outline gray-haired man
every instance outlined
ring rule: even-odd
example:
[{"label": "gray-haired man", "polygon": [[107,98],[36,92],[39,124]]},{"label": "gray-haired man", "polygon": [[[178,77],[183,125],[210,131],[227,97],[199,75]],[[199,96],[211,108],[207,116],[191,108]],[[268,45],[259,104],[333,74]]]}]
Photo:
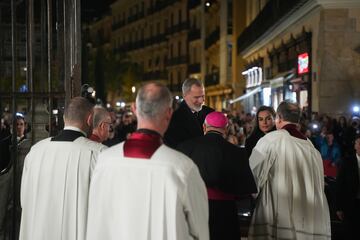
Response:
[{"label": "gray-haired man", "polygon": [[199,80],[194,78],[190,78],[185,80],[182,86],[183,98],[184,99],[181,103],[179,107],[174,113],[173,115],[167,131],[166,131],[164,139],[166,144],[171,147],[176,148],[178,144],[190,139],[205,135],[204,134],[202,126],[204,122],[206,115],[215,110],[204,105],[205,97],[205,89],[203,83]]}]

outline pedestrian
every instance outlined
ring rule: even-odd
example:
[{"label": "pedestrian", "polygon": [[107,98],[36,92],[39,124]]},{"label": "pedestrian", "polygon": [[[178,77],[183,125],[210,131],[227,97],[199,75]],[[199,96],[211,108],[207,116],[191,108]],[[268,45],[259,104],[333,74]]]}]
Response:
[{"label": "pedestrian", "polygon": [[297,104],[284,101],[277,107],[275,122],[277,130],[267,134],[259,140],[250,157],[250,166],[253,172],[259,193],[257,197],[255,209],[250,226],[248,239],[331,239],[330,219],[329,210],[326,197],[324,191],[324,177],[322,160],[320,154],[314,147],[310,140],[305,137],[297,128],[297,124],[300,120],[301,112]]},{"label": "pedestrian", "polygon": [[205,135],[192,139],[178,145],[178,149],[192,159],[199,168],[201,176],[206,184],[209,204],[209,218],[210,240],[239,240],[241,237],[237,211],[236,198],[249,194],[257,192],[256,187],[245,150],[236,146],[228,142],[225,138],[228,120],[224,114],[215,111],[208,114],[205,119],[204,126]]},{"label": "pedestrian", "polygon": [[335,140],[333,132],[329,131],[331,132],[327,132],[325,137],[320,146],[320,153],[323,160],[324,170],[325,177],[326,176],[333,177],[336,177],[338,168],[341,164],[341,158],[342,156],[340,147],[336,140]]},{"label": "pedestrian", "polygon": [[88,204],[88,192],[92,171],[96,163],[98,153],[107,147],[103,145],[92,141],[86,138],[91,129],[93,106],[88,100],[82,97],[74,97],[67,105],[64,112],[64,118],[65,126],[63,131],[58,135],[54,137],[45,139],[39,142],[32,147],[25,160],[21,185],[21,198],[22,214],[20,232],[20,239],[23,240],[81,240],[85,238],[86,223]]},{"label": "pedestrian", "polygon": [[172,99],[170,91],[163,85],[159,83],[147,83],[139,89],[136,99],[136,104],[133,108],[138,120],[137,130],[125,141],[112,147],[100,154],[98,163],[95,169],[90,188],[88,221],[87,228],[87,240],[110,239],[143,240],[171,240],[194,239],[205,240],[209,239],[208,220],[208,207],[206,189],[196,166],[191,160],[183,154],[166,146],[162,142],[162,137],[170,121],[172,112]]},{"label": "pedestrian", "polygon": [[339,171],[337,178],[337,189],[336,194],[337,202],[337,211],[336,213],[339,219],[344,222],[345,225],[346,239],[360,239],[360,233],[359,229],[360,223],[360,136],[358,133],[355,137],[354,148],[355,152],[347,157],[343,162]]},{"label": "pedestrian", "polygon": [[100,106],[96,106],[94,109],[93,118],[93,126],[92,133],[89,138],[90,139],[96,142],[101,143],[105,141],[109,138],[110,132],[110,130],[112,123],[111,117],[108,111],[104,108]]},{"label": "pedestrian", "polygon": [[190,78],[185,80],[182,86],[183,100],[180,105],[178,109],[176,109],[173,115],[169,126],[164,138],[167,145],[174,148],[180,143],[193,138],[204,135],[202,125],[205,119],[206,115],[214,110],[204,105],[205,97],[205,89],[203,83],[199,80],[194,78]]}]

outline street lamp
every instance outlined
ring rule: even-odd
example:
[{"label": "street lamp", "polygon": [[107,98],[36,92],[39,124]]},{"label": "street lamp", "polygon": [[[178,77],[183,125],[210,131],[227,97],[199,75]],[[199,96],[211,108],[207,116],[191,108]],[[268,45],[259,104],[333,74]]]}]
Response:
[{"label": "street lamp", "polygon": [[353,113],[359,113],[360,109],[359,106],[355,105],[354,107],[353,105]]},{"label": "street lamp", "polygon": [[136,92],[136,87],[134,86],[132,86],[131,90],[133,94]]}]

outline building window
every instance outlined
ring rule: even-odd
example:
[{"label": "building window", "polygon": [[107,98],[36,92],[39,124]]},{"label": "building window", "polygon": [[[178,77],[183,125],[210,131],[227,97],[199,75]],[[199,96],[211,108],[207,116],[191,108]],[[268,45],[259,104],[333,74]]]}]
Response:
[{"label": "building window", "polygon": [[181,53],[182,43],[180,40],[178,43],[178,56],[181,56]]}]

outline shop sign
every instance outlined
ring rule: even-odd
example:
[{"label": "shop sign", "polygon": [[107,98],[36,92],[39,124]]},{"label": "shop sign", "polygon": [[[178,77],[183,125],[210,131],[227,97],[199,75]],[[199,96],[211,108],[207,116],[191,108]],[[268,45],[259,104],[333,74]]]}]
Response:
[{"label": "shop sign", "polygon": [[309,58],[308,53],[304,53],[299,55],[298,56],[298,74],[304,74],[309,72]]}]

